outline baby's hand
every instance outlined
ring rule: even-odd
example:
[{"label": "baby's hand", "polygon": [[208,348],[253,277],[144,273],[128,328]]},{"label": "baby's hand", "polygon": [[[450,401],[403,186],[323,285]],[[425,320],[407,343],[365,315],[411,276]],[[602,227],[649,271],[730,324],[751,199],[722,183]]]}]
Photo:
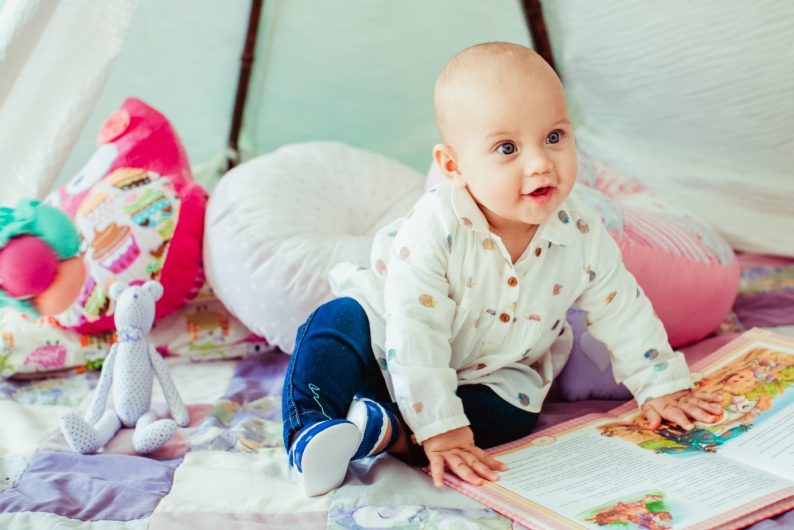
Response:
[{"label": "baby's hand", "polygon": [[694,427],[689,418],[707,423],[715,423],[723,413],[723,409],[713,403],[719,403],[722,399],[716,394],[704,392],[693,392],[689,389],[647,400],[640,408],[647,419],[651,428],[655,430],[660,426],[663,419],[673,422],[688,430]]},{"label": "baby's hand", "polygon": [[506,466],[474,445],[473,433],[469,427],[462,427],[429,438],[422,443],[423,448],[430,463],[431,476],[436,487],[442,487],[444,469],[445,465],[459,476],[462,480],[478,486],[482,484],[481,477],[493,481],[498,480],[498,476],[493,470],[505,470]]}]

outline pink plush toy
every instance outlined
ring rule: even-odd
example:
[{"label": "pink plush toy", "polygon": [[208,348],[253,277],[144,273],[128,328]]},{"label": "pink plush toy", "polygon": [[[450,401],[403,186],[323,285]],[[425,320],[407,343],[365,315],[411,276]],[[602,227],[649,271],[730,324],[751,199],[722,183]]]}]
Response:
[{"label": "pink plush toy", "polygon": [[0,307],[9,306],[35,316],[56,314],[66,309],[77,299],[85,277],[85,268],[79,253],[80,239],[69,217],[59,210],[35,200],[22,200],[16,209],[0,207]]}]

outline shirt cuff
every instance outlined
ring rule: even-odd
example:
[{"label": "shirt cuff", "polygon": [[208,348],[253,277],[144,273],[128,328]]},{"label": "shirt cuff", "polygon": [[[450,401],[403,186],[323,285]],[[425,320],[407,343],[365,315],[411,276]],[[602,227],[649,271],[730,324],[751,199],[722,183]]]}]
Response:
[{"label": "shirt cuff", "polygon": [[656,398],[679,391],[693,388],[693,384],[690,376],[689,376],[658,384],[643,390],[635,396],[637,402],[639,406],[642,406],[647,400]]},{"label": "shirt cuff", "polygon": [[434,436],[462,427],[470,425],[470,422],[464,413],[449,418],[445,418],[420,427],[413,432],[415,438],[417,443],[421,443],[425,440]]}]

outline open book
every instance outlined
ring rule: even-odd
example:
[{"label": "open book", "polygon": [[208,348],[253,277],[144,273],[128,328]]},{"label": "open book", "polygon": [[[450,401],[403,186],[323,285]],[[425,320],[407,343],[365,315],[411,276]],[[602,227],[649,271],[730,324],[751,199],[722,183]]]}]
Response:
[{"label": "open book", "polygon": [[497,482],[474,487],[447,473],[445,480],[449,485],[532,529],[609,528],[660,530],[671,529],[737,528],[794,508],[794,338],[756,329],[749,331],[690,368],[698,389],[723,395],[724,414],[718,424],[695,423],[695,429],[687,432],[667,424],[656,431],[649,430],[634,400],[605,414],[589,414],[488,451],[509,466]]}]

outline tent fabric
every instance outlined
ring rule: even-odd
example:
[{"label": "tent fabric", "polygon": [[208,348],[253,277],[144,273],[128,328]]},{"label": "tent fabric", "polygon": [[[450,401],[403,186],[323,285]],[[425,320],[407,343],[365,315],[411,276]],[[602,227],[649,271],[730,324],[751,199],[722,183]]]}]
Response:
[{"label": "tent fabric", "polygon": [[[430,161],[430,151],[437,138],[432,109],[432,85],[439,70],[456,51],[482,41],[499,40],[529,44],[530,40],[518,0],[491,0],[484,2],[405,0],[336,0],[327,3],[314,0],[267,0],[264,5],[240,142],[243,159],[249,159],[289,143],[316,140],[335,140],[384,154],[423,172]],[[251,1],[221,2],[214,0],[139,0],[139,8],[132,22],[126,42],[111,71],[107,85],[59,180],[64,181],[76,173],[93,150],[93,133],[126,96],[139,97],[165,114],[180,133],[198,180],[211,188],[216,171],[224,157]]]},{"label": "tent fabric", "polygon": [[51,188],[89,115],[102,88],[112,61],[123,45],[127,28],[138,0],[108,0],[101,2],[90,0],[71,0],[67,2],[40,0],[8,0],[0,13],[0,147],[0,159],[3,163],[0,191],[0,204],[14,205],[22,197],[40,198]]},{"label": "tent fabric", "polygon": [[647,2],[615,0],[605,3],[586,0],[556,0],[542,3],[557,66],[565,84],[578,142],[590,152],[636,176],[678,204],[696,213],[718,229],[737,250],[794,256],[794,100],[794,2],[726,2],[722,0]]},{"label": "tent fabric", "polygon": [[[740,250],[794,256],[794,231],[790,230],[794,158],[794,45],[788,37],[794,21],[794,3],[671,0],[664,4],[615,0],[606,4],[577,0],[557,0],[542,2],[557,65],[564,80],[580,143],[590,152],[646,181],[674,201],[699,213]],[[56,178],[62,183],[75,174],[90,156],[99,124],[128,96],[139,96],[169,117],[182,138],[195,169],[206,169],[205,185],[224,157],[250,2],[217,2],[213,0],[133,0],[87,1],[6,0],[0,19],[0,152],[4,165],[0,203],[13,203],[18,196],[43,196]],[[431,145],[437,141],[430,96],[436,72],[456,51],[480,41],[501,40],[525,43],[530,41],[519,1],[334,0],[270,0],[266,1],[240,143],[244,160],[292,142],[335,140],[390,156],[422,172],[429,165]]]}]

